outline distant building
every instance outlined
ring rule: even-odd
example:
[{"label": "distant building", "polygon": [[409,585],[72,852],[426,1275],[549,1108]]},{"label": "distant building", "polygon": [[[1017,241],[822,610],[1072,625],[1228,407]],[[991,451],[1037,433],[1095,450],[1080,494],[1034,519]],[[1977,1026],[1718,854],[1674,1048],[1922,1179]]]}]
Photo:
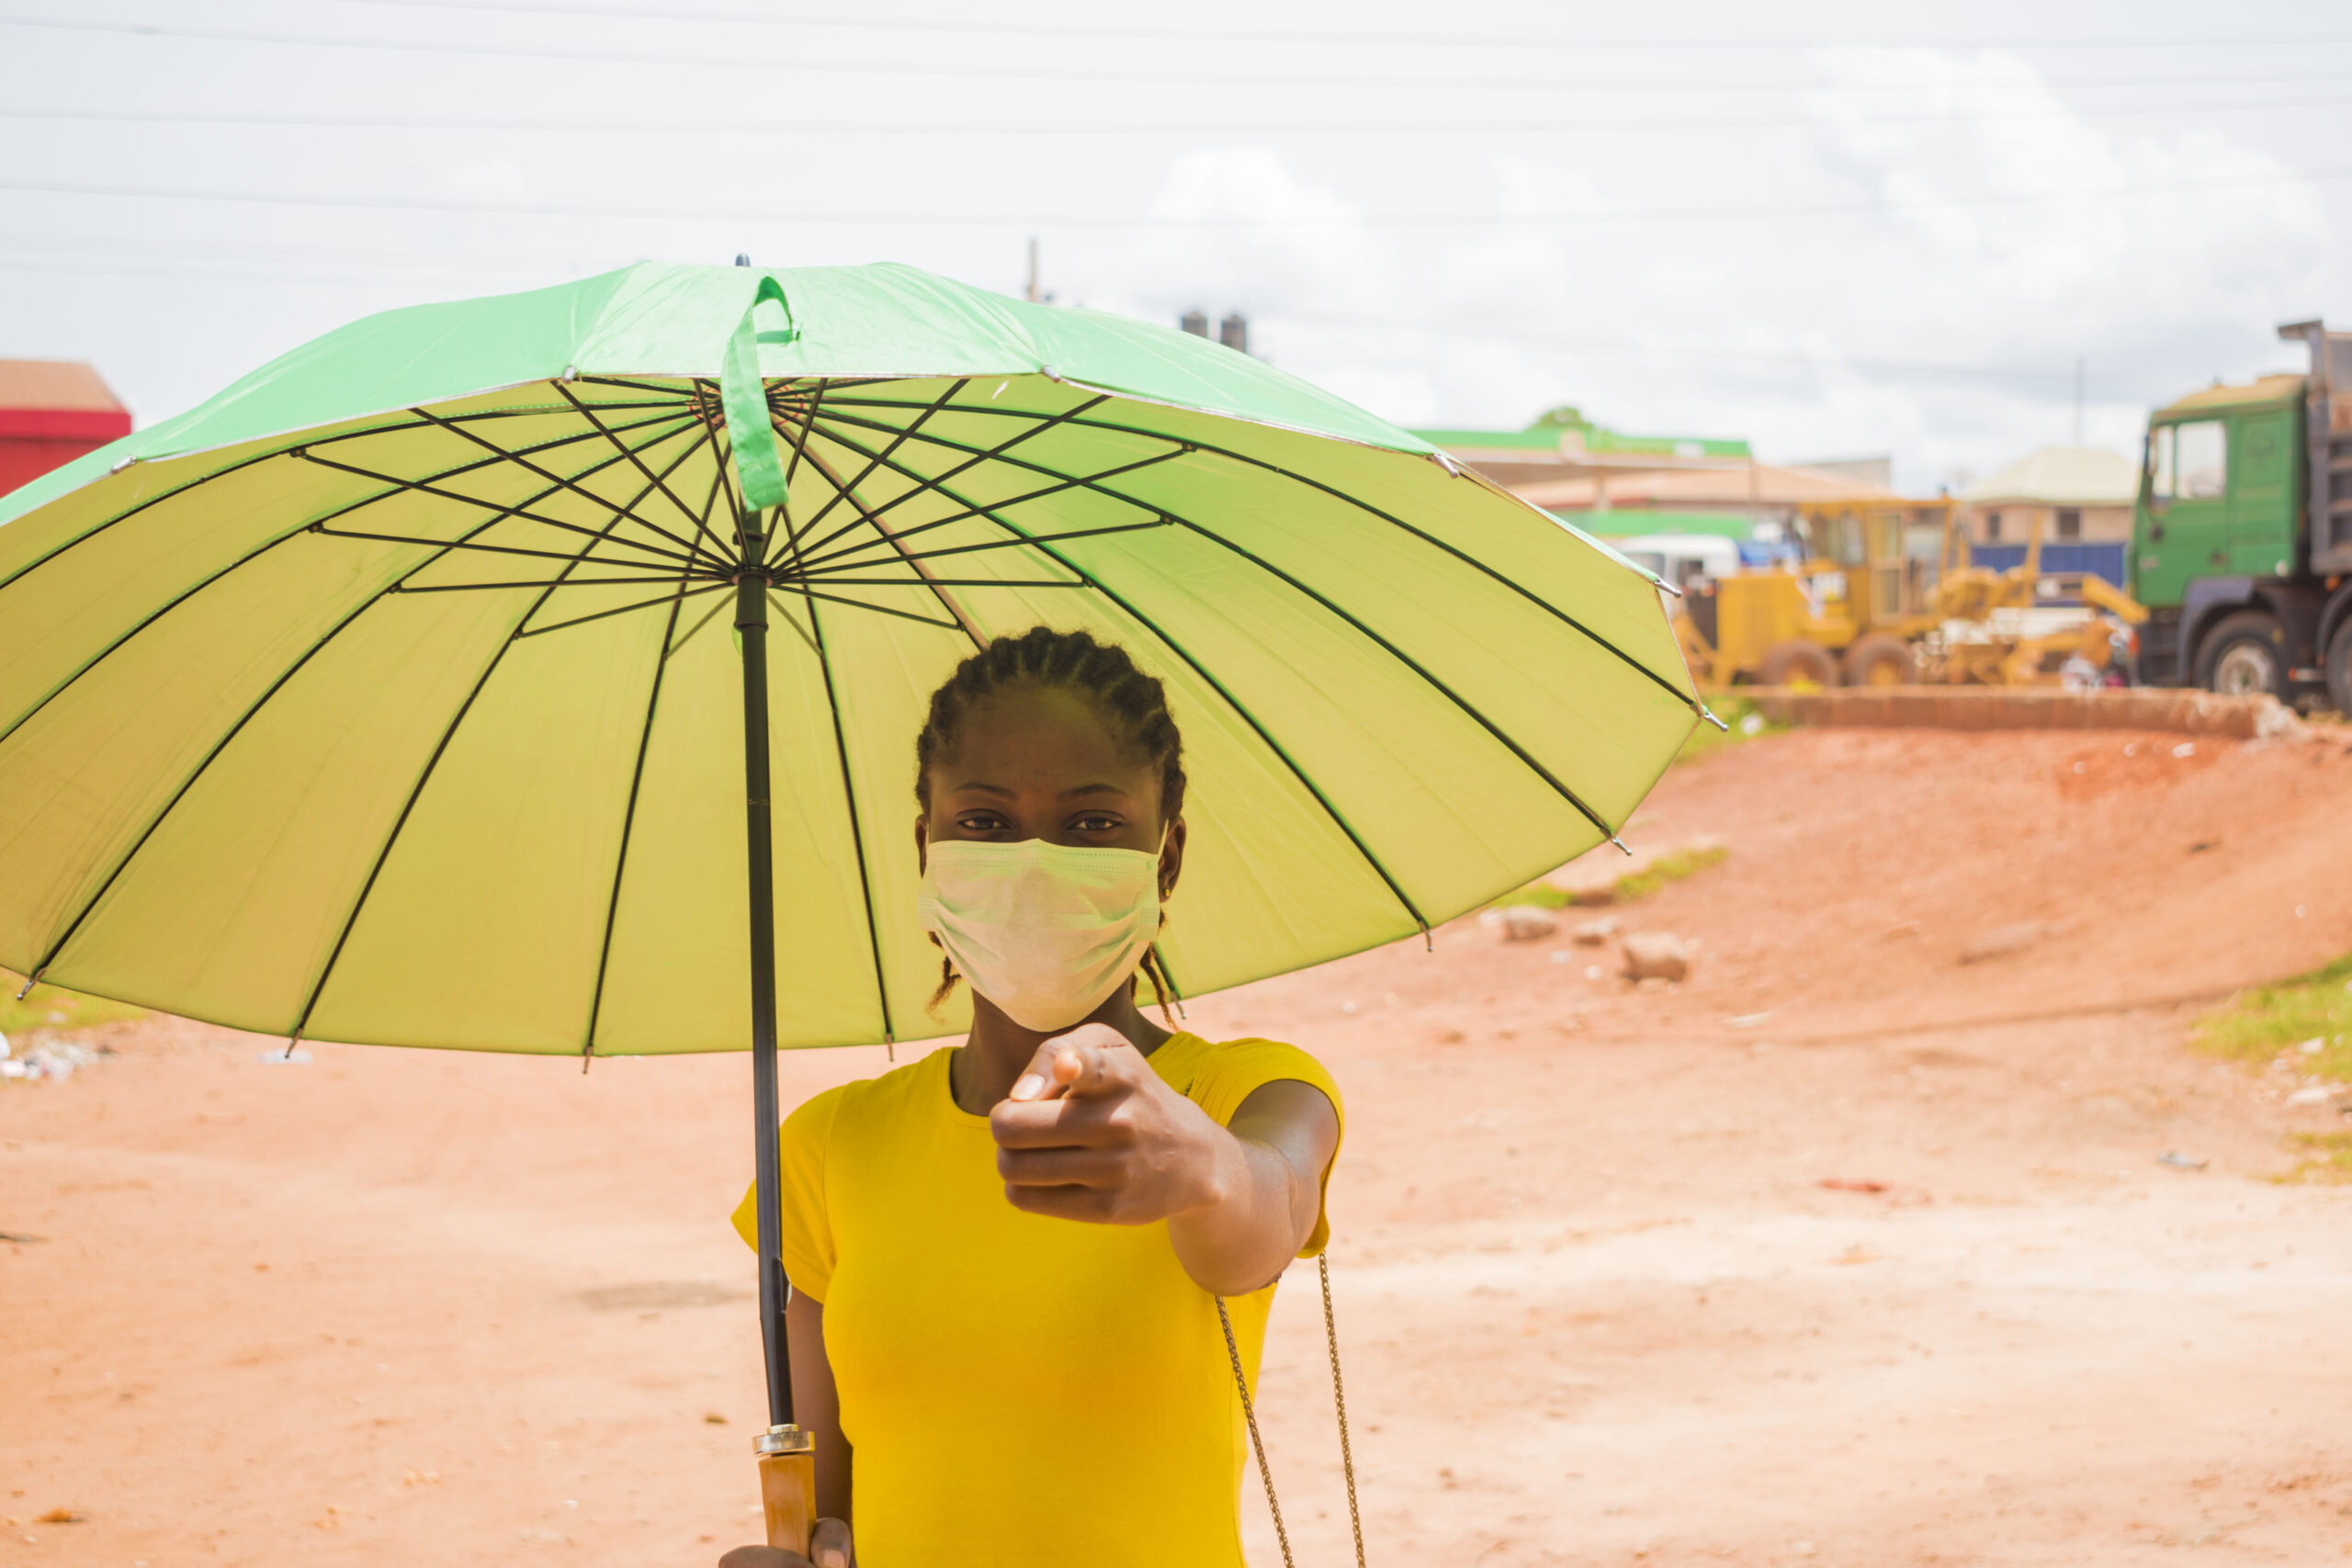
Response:
[{"label": "distant building", "polygon": [[1612,536],[1657,532],[1642,514],[1677,513],[1674,531],[1690,533],[1693,515],[1721,518],[1740,536],[1758,524],[1787,525],[1803,502],[1881,499],[1891,494],[1886,459],[1854,459],[1812,466],[1779,467],[1758,463],[1746,440],[1621,434],[1587,420],[1573,406],[1555,409],[1521,432],[1425,428],[1415,433],[1538,507],[1569,517],[1591,533]]},{"label": "distant building", "polygon": [[2113,543],[2130,540],[2139,480],[2138,468],[2130,459],[2109,451],[2092,447],[2053,446],[2042,448],[1963,491],[1962,513],[1972,545],[2023,546],[2032,539],[2038,525],[2044,544]]},{"label": "distant building", "polygon": [[0,493],[6,493],[69,461],[130,433],[131,417],[89,364],[66,361],[0,360]]}]

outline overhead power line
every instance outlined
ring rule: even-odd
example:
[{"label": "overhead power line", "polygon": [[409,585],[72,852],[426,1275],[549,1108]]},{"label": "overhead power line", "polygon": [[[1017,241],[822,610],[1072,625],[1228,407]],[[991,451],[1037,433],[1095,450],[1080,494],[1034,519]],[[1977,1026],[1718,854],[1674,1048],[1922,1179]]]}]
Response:
[{"label": "overhead power line", "polygon": [[[68,32],[204,41],[624,65],[638,68],[664,65],[827,74],[986,80],[1019,79],[1105,85],[1226,85],[1257,87],[1367,87],[1419,91],[1448,88],[1479,91],[1722,94],[1758,88],[1679,77],[1631,81],[1619,77],[1563,82],[1556,74],[1513,79],[1490,75],[1244,73],[1171,68],[1145,70],[1120,66],[1047,67],[1020,62],[924,62],[869,58],[827,59],[729,52],[695,53],[633,49],[589,49],[545,40],[514,44],[466,43],[52,17],[0,17],[0,26]],[[2049,87],[2212,86],[2337,84],[2352,80],[2352,73],[2337,72],[2245,76],[2156,76],[2021,84],[1787,84],[1761,89],[1853,95],[1916,94],[1925,88],[1972,95],[2047,91]]]},{"label": "overhead power line", "polygon": [[2267,50],[2352,43],[2352,34],[2255,35],[2157,38],[2136,35],[2042,39],[1826,39],[1787,38],[1632,38],[1550,33],[1387,32],[1361,30],[1227,29],[1193,26],[1118,26],[1085,21],[1064,23],[882,17],[610,4],[519,5],[506,0],[342,0],[347,4],[447,12],[802,28],[819,29],[1046,38],[1097,38],[1136,41],[1224,42],[1326,46],[1532,48],[1614,51],[1795,52],[1839,47],[2059,51],[2082,50],[2256,48]]},{"label": "overhead power line", "polygon": [[1274,329],[1286,322],[1308,326],[1378,332],[1390,336],[1404,334],[1574,349],[1582,352],[1628,355],[1633,356],[1710,360],[1823,372],[1862,372],[1938,378],[2072,384],[2073,367],[2048,369],[1762,353],[1713,346],[1701,347],[1639,340],[1568,335],[1510,327],[1264,311],[1256,318],[1259,328]]},{"label": "overhead power line", "polygon": [[[1273,310],[1259,315],[1261,329],[1287,325],[1380,333],[1385,337],[1410,335],[1555,348],[1634,358],[1711,361],[1813,374],[1849,373],[1946,379],[2071,384],[2073,369],[2038,369],[1867,358],[1835,358],[1554,333],[1542,331],[1375,318],[1339,317]],[[119,253],[88,258],[66,254],[20,260],[0,248],[0,273],[149,276],[219,282],[286,283],[345,287],[413,278],[418,266],[457,277],[525,272],[555,281],[566,281],[604,269],[574,266],[527,266],[506,261],[470,265],[446,256],[431,261],[387,255],[348,257],[347,265],[305,258],[300,265],[335,268],[322,272],[266,265],[267,258],[226,252]],[[39,247],[51,252],[76,248],[68,244]],[[192,267],[189,261],[229,264]],[[13,243],[0,236],[0,247]]]},{"label": "overhead power line", "polygon": [[763,197],[756,205],[630,207],[508,200],[203,189],[113,184],[0,179],[0,189],[43,194],[321,208],[622,220],[697,220],[848,226],[1095,229],[1155,229],[1269,227],[1420,229],[1569,226],[1592,227],[1700,221],[1732,223],[1775,220],[1899,215],[1909,212],[2046,206],[2141,197],[2160,197],[2337,182],[2352,177],[2352,168],[2292,172],[2250,178],[1927,201],[1832,203],[1767,208],[1685,208],[1639,211],[1524,214],[1403,213],[1323,216],[1226,213],[1193,215],[1072,213],[1052,214],[922,213],[899,209],[867,211],[780,211],[773,197]]},{"label": "overhead power line", "polygon": [[[266,111],[63,108],[0,107],[0,120],[359,130],[431,130],[561,134],[788,134],[794,136],[1070,136],[1069,121],[1011,122],[821,123],[800,119],[681,121],[675,118],[551,119],[510,115],[432,117],[387,114],[334,115]],[[1592,132],[1816,129],[1834,123],[1817,115],[1780,115],[1667,119],[1589,118],[1412,122],[1395,119],[1235,122],[1094,122],[1084,128],[1086,136],[1390,136],[1474,135],[1510,137]],[[1871,113],[1867,126],[2003,124],[2060,119],[2346,107],[2352,96],[2189,104],[2172,99],[2152,104],[1979,114]]]}]

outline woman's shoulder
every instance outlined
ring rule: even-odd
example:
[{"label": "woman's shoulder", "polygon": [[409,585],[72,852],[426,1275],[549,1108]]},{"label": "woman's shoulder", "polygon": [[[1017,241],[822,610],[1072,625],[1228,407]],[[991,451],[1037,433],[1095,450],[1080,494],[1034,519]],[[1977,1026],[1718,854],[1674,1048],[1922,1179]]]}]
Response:
[{"label": "woman's shoulder", "polygon": [[1250,1092],[1275,1081],[1302,1081],[1322,1091],[1339,1110],[1340,1096],[1330,1072],[1312,1055],[1295,1044],[1254,1035],[1215,1041],[1195,1034],[1179,1033],[1160,1047],[1163,1053],[1178,1047],[1179,1055],[1168,1064],[1180,1071],[1167,1074],[1173,1085],[1221,1123],[1227,1122]]}]

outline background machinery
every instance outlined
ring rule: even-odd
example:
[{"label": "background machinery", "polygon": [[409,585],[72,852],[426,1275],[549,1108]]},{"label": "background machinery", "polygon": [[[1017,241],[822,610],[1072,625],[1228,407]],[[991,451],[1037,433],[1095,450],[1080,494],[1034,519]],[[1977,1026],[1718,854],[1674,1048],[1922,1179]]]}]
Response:
[{"label": "background machinery", "polygon": [[2352,712],[2352,335],[2308,320],[2278,327],[2280,338],[2308,346],[2308,371],[2262,377],[2246,385],[2215,384],[2154,412],[2146,440],[2131,559],[2132,587],[2152,612],[2141,661],[2142,678],[2155,684],[2200,686],[2222,693],[2269,693],[2289,701],[2326,695],[2340,711]]},{"label": "background machinery", "polygon": [[2105,681],[2106,671],[2131,660],[2134,627],[2148,616],[2132,597],[2092,573],[2043,573],[2038,527],[2021,566],[1999,573],[1973,566],[1967,535],[1949,500],[1814,503],[1798,510],[1806,558],[1791,566],[1688,583],[1677,626],[1692,670],[1708,684],[1899,685],[1924,682],[1993,684]]}]

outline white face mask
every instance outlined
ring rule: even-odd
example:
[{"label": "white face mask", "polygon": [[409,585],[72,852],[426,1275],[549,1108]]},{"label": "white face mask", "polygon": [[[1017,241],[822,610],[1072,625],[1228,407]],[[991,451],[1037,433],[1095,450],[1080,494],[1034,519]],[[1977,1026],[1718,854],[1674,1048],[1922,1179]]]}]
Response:
[{"label": "white face mask", "polygon": [[1049,1033],[1081,1021],[1125,981],[1159,932],[1159,854],[1113,847],[1057,845],[1034,838],[1018,841],[932,840],[919,893],[918,919],[975,989],[1025,1029]]}]

